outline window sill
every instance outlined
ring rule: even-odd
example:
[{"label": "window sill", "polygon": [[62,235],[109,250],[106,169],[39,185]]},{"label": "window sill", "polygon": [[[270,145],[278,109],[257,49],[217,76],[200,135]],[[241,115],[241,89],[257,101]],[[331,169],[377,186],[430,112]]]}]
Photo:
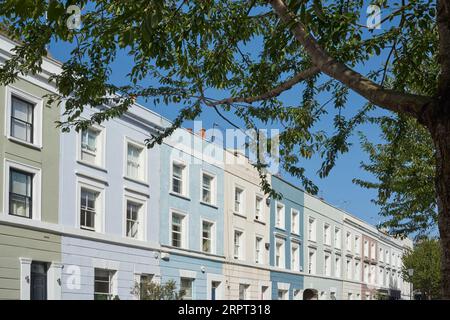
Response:
[{"label": "window sill", "polygon": [[301,237],[300,233],[295,232],[291,232],[291,234],[292,236]]},{"label": "window sill", "polygon": [[215,204],[211,204],[206,202],[200,201],[200,204],[205,206],[210,207],[214,209],[218,209],[218,208]]},{"label": "window sill", "polygon": [[254,222],[264,225],[266,225],[266,222],[262,220],[258,219],[257,220],[255,217]]},{"label": "window sill", "polygon": [[29,220],[33,220],[33,218],[32,217],[24,216],[16,214],[8,213],[9,216],[15,217],[14,220],[17,216],[17,218]]},{"label": "window sill", "polygon": [[277,229],[281,231],[285,231],[284,232],[286,231],[284,227],[279,226],[275,226],[275,229]]},{"label": "window sill", "polygon": [[77,163],[87,167],[101,171],[106,173],[108,172],[107,169],[97,165],[93,164],[90,163],[82,160],[77,160]]},{"label": "window sill", "polygon": [[233,210],[233,215],[246,219],[247,217],[247,216],[241,213],[234,211]]},{"label": "window sill", "polygon": [[14,143],[20,144],[20,145],[34,149],[38,151],[40,151],[42,150],[42,146],[27,142],[11,136],[8,136],[8,140]]},{"label": "window sill", "polygon": [[133,182],[137,184],[139,184],[146,187],[149,187],[149,184],[145,181],[132,178],[126,176],[122,177],[126,180]]},{"label": "window sill", "polygon": [[188,197],[177,193],[171,192],[168,193],[171,195],[177,197],[184,200],[190,201],[192,200]]}]

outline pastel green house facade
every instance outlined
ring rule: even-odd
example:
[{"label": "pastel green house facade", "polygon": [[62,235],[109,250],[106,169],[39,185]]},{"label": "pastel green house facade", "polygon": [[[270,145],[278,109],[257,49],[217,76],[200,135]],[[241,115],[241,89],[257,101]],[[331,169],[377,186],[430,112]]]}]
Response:
[{"label": "pastel green house facade", "polygon": [[[39,282],[46,281],[45,294],[48,299],[60,299],[60,285],[58,281],[61,269],[61,237],[49,230],[48,226],[58,223],[59,157],[59,131],[56,127],[55,121],[59,119],[59,111],[56,106],[46,107],[45,95],[51,93],[52,89],[46,80],[49,74],[58,68],[58,64],[50,59],[44,59],[44,72],[38,76],[25,76],[9,86],[0,86],[0,182],[0,241],[0,299],[29,299],[32,285],[39,286]],[[11,112],[12,98],[32,106],[32,125],[25,132],[32,135],[31,143],[19,138],[11,124]],[[11,215],[11,206],[19,206],[16,198],[12,199],[15,186],[11,179],[13,172],[28,174],[30,178],[29,190],[30,194],[29,202],[26,206],[29,217]],[[0,35],[0,52],[2,61],[9,55],[13,44],[7,39]]]}]

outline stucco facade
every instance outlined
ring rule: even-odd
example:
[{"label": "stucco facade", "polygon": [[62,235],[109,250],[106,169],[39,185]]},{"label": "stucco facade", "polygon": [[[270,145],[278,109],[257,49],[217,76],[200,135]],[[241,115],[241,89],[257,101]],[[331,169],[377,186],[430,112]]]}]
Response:
[{"label": "stucco facade", "polygon": [[[260,175],[241,151],[227,150],[207,139],[203,129],[194,133],[190,130],[178,129],[172,136],[148,150],[144,141],[166,129],[170,122],[147,108],[135,104],[122,116],[77,132],[61,133],[55,122],[63,118],[63,110],[55,106],[47,107],[45,95],[56,92],[54,84],[48,81],[50,75],[60,72],[60,64],[50,58],[44,57],[42,74],[21,76],[18,81],[0,89],[0,299],[139,299],[139,291],[134,287],[141,282],[149,280],[160,282],[174,281],[179,289],[185,290],[185,299],[273,299],[300,300],[313,293],[320,299],[337,299],[364,300],[380,298],[410,299],[410,284],[401,280],[401,256],[412,247],[412,241],[395,239],[365,222],[305,192],[278,176],[266,176],[274,190],[282,195],[281,199],[269,198],[261,189]],[[14,43],[0,34],[0,64],[10,57]],[[87,118],[98,109],[86,107],[81,117]]]},{"label": "stucco facade", "polygon": [[[64,265],[62,299],[94,299],[95,271],[109,273],[110,295],[122,299],[132,299],[131,291],[142,275],[158,280],[161,276],[159,265],[160,254],[159,250],[160,184],[160,149],[158,145],[151,149],[145,148],[144,141],[165,124],[163,119],[145,108],[135,105],[119,119],[111,120],[93,128],[95,135],[91,143],[95,145],[92,157],[84,157],[82,132],[63,133],[61,139],[61,156],[60,221],[64,229],[62,235],[62,261]],[[135,233],[131,234],[129,211],[136,207]],[[134,152],[138,170],[131,172],[129,153]],[[93,208],[89,209],[84,200],[87,193],[92,195]],[[95,211],[95,217],[91,222],[83,215],[88,210]],[[83,116],[87,117],[96,109],[88,109]]]},{"label": "stucco facade", "polygon": [[[260,187],[260,180],[257,170],[250,164],[248,159],[240,152],[224,151],[225,168],[225,183],[224,187],[225,199],[225,231],[224,243],[226,260],[227,262],[224,266],[224,275],[228,282],[226,293],[226,299],[270,299],[272,288],[270,281],[270,272],[268,268],[270,264],[270,211],[269,202]],[[258,241],[258,250],[256,247]]]},{"label": "stucco facade", "polygon": [[[61,271],[61,239],[56,233],[46,231],[46,226],[58,223],[58,197],[57,192],[59,185],[58,169],[59,165],[59,141],[60,137],[55,121],[59,120],[59,111],[56,105],[46,108],[46,94],[55,92],[54,84],[48,83],[48,75],[59,71],[59,63],[44,57],[42,74],[22,76],[12,84],[0,87],[0,238],[0,299],[30,299],[36,278],[33,273],[38,262],[44,270],[42,274],[45,278],[45,283],[40,284],[47,299],[60,299],[61,289],[58,282]],[[11,56],[11,49],[15,46],[12,41],[0,34],[0,64]],[[23,185],[23,180],[13,180],[12,176],[18,172],[21,177],[28,176],[26,197],[18,194],[23,191],[18,185]],[[28,122],[21,122],[23,117],[23,106],[27,106]],[[21,104],[17,110],[17,104]]]},{"label": "stucco facade", "polygon": [[342,248],[343,244],[342,240],[343,212],[336,208],[331,206],[320,199],[305,193],[304,204],[304,217],[305,251],[304,268],[306,276],[304,282],[304,290],[309,289],[316,289],[320,299],[342,299],[342,263],[344,256]]},{"label": "stucco facade", "polygon": [[276,176],[272,176],[271,179],[272,188],[281,196],[281,199],[272,199],[270,205],[270,264],[273,269],[278,271],[271,271],[272,291],[272,299],[302,299],[303,283],[304,248],[303,244],[304,204],[304,192],[292,185]]},{"label": "stucco facade", "polygon": [[223,165],[221,149],[217,146],[207,141],[202,135],[194,134],[187,130],[179,129],[161,145],[160,204],[160,239],[164,257],[161,263],[162,282],[174,280],[180,288],[182,279],[190,284],[189,299],[223,299],[225,287],[222,266],[224,258],[224,193],[223,189],[224,181]]}]

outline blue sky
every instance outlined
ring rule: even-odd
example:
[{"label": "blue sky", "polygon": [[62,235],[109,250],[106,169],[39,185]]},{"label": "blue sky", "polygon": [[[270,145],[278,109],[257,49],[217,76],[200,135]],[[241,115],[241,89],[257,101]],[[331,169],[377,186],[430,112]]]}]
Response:
[{"label": "blue sky", "polygon": [[[371,201],[376,195],[376,191],[364,189],[352,183],[352,179],[356,178],[374,180],[370,174],[360,169],[360,163],[367,160],[367,156],[359,146],[358,138],[355,134],[351,139],[353,145],[348,153],[340,156],[335,167],[327,178],[320,179],[316,173],[322,163],[316,157],[301,164],[306,168],[307,176],[313,180],[319,188],[319,196],[324,198],[328,202],[372,224],[380,222],[379,210]],[[125,84],[124,80],[132,65],[132,61],[126,55],[122,55],[113,63],[111,82],[118,84]],[[200,119],[203,123],[203,128],[210,129],[215,123],[217,128],[223,130],[232,127],[210,109],[206,107]],[[152,102],[137,101],[141,104],[170,119],[174,118],[179,111],[179,107],[162,105],[154,106]],[[61,61],[66,61],[71,47],[64,43],[53,43],[49,48],[52,56]],[[348,100],[346,113],[351,114],[364,105],[365,100],[352,92]],[[381,62],[385,60],[386,53],[382,53],[379,57],[374,57],[367,65],[357,67],[359,72],[378,69]],[[298,100],[301,93],[300,86],[280,96],[282,101],[288,104],[293,104]],[[372,141],[380,141],[378,128],[368,123],[359,127]],[[329,132],[333,132],[332,113],[330,117],[326,117],[319,123],[318,127]],[[283,172],[283,177],[296,185],[300,186],[300,182]],[[228,117],[238,124],[241,122],[229,113]],[[213,98],[225,98],[224,93],[218,94]],[[184,126],[188,127],[192,124],[188,123]]]}]

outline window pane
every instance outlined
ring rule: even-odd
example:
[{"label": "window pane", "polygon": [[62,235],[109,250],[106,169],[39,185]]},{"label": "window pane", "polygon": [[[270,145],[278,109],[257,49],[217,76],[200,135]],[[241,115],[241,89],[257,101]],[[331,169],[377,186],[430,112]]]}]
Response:
[{"label": "window pane", "polygon": [[183,300],[192,300],[192,287],[193,281],[192,279],[182,278],[181,279],[180,288],[184,293]]},{"label": "window pane", "polygon": [[10,171],[10,180],[9,203],[9,214],[25,217],[31,218],[32,198],[32,174],[12,169]]},{"label": "window pane", "polygon": [[212,250],[211,244],[212,240],[211,232],[212,226],[212,224],[207,222],[203,222],[202,241],[202,250],[205,252],[211,252]]},{"label": "window pane", "polygon": [[12,117],[13,117],[24,122],[32,123],[33,115],[33,104],[17,98],[16,97],[12,97]]},{"label": "window pane", "polygon": [[209,176],[204,174],[203,176],[202,189],[203,189],[202,196],[202,200],[207,203],[211,203],[212,202],[211,197],[212,184],[212,180],[213,178]]},{"label": "window pane", "polygon": [[33,129],[33,111],[34,105],[22,100],[12,96],[11,117],[11,135],[19,139],[32,143],[33,137],[32,133]]},{"label": "window pane", "polygon": [[182,217],[181,217],[177,215],[173,215],[172,218],[172,246],[179,247],[183,246],[182,245]]},{"label": "window pane", "polygon": [[85,189],[81,189],[80,208],[80,227],[85,229],[94,230],[95,228],[96,201],[99,193]]},{"label": "window pane", "polygon": [[128,144],[127,166],[127,174],[129,177],[136,178],[141,178],[140,165],[140,158],[142,150],[142,149],[134,145],[130,144]]},{"label": "window pane", "polygon": [[90,128],[82,131],[82,149],[92,152],[96,152],[96,144],[98,133],[99,132],[95,130]]},{"label": "window pane", "polygon": [[99,269],[95,269],[94,290],[94,299],[97,300],[106,300],[111,298],[111,289],[112,285],[111,281],[113,274],[113,272],[108,270]]},{"label": "window pane", "polygon": [[20,172],[22,171],[11,170],[10,175],[11,173],[11,192],[25,196],[31,196],[31,185],[32,175],[28,173]]},{"label": "window pane", "polygon": [[127,204],[127,214],[126,233],[128,237],[136,238],[138,237],[139,223],[139,213],[141,206],[140,204],[135,203],[128,201]]},{"label": "window pane", "polygon": [[173,166],[172,181],[172,191],[176,193],[182,194],[183,192],[182,185],[183,171],[183,167],[179,165],[174,164]]}]

